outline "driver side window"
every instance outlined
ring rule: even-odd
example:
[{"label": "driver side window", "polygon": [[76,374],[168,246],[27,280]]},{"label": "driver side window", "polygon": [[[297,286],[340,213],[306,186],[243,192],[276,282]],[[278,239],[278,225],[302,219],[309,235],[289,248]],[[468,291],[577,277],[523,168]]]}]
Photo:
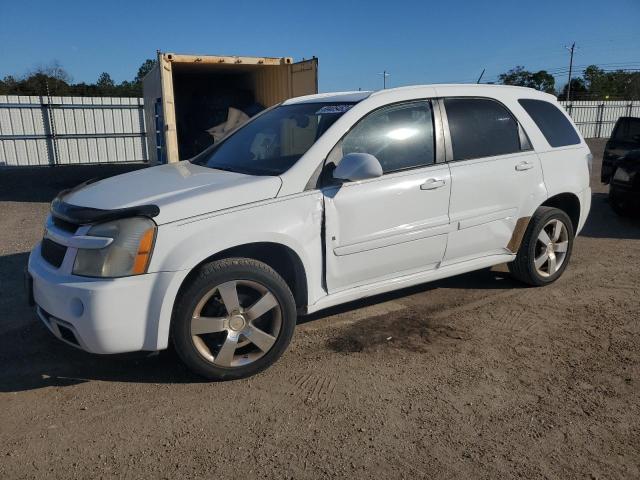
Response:
[{"label": "driver side window", "polygon": [[415,102],[398,104],[382,108],[369,114],[357,123],[338,145],[341,149],[340,157],[355,152],[368,153],[375,156],[379,161],[385,174],[407,169],[430,165],[435,162],[435,152],[433,114],[430,102],[426,101]]}]

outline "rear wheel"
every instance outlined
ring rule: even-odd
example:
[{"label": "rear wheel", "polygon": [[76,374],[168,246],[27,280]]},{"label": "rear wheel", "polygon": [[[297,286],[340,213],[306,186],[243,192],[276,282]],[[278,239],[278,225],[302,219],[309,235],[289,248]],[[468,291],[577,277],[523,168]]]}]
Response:
[{"label": "rear wheel", "polygon": [[214,380],[236,379],[252,375],[268,367],[280,357],[290,342],[296,324],[296,308],[292,293],[285,282],[272,268],[256,260],[241,258],[232,258],[213,262],[202,267],[198,275],[183,292],[174,311],[171,334],[176,351],[185,364],[203,377]]},{"label": "rear wheel", "polygon": [[508,264],[511,274],[517,279],[530,285],[539,286],[551,283],[558,279],[564,271],[570,259],[574,237],[573,225],[566,213],[559,209],[548,207],[540,207],[531,218],[523,241],[515,260]]}]

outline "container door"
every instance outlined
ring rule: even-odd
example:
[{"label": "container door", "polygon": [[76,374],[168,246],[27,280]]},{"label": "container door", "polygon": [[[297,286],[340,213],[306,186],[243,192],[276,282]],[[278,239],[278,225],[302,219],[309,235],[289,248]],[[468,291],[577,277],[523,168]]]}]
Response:
[{"label": "container door", "polygon": [[290,64],[291,78],[291,97],[296,97],[305,95],[316,94],[318,91],[317,71],[318,63],[317,57],[312,59]]},{"label": "container door", "polygon": [[157,63],[148,74],[143,78],[143,92],[146,132],[148,157],[151,165],[163,163],[161,157],[163,152],[164,138],[164,121],[162,109],[162,93],[160,72]]}]

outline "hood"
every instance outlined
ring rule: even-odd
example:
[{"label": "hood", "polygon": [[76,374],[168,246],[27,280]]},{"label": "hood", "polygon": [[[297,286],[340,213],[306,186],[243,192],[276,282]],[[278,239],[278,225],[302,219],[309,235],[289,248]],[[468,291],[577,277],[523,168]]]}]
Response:
[{"label": "hood", "polygon": [[64,196],[64,202],[74,205],[106,210],[120,209],[143,205],[157,205],[161,211],[154,219],[158,225],[275,197],[281,186],[280,177],[264,176],[254,176],[218,170],[195,165],[185,160],[175,164],[170,164],[143,169],[91,183],[77,190],[73,190]]}]

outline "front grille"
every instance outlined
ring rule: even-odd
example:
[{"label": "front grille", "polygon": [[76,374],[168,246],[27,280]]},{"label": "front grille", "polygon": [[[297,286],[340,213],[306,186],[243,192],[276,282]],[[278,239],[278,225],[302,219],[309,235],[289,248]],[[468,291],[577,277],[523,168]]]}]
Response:
[{"label": "front grille", "polygon": [[43,238],[41,246],[41,254],[44,259],[49,263],[58,269],[62,264],[63,260],[67,250],[65,246],[58,244],[47,238]]},{"label": "front grille", "polygon": [[71,233],[75,233],[78,229],[78,225],[75,224],[61,219],[53,215],[52,216],[53,224],[59,228],[67,232]]}]

